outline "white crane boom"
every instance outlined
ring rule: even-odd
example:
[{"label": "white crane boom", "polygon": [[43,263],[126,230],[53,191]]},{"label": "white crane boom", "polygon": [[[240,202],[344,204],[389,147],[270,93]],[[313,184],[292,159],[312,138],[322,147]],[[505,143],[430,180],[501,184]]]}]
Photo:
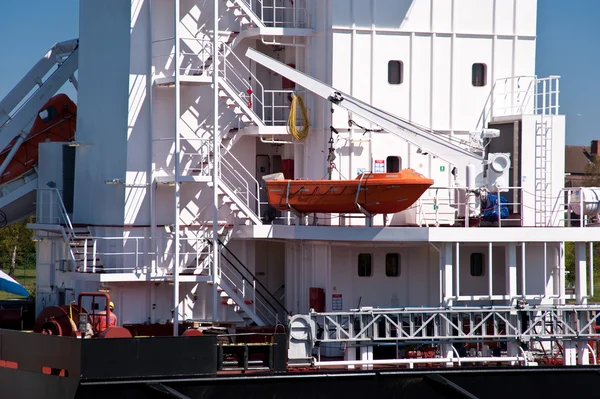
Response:
[{"label": "white crane boom", "polygon": [[246,53],[247,57],[280,75],[294,82],[321,97],[379,126],[386,131],[442,159],[458,168],[461,173],[465,173],[467,165],[471,164],[480,169],[484,157],[457,145],[424,128],[414,125],[407,121],[372,106],[348,94],[342,92],[314,78],[288,66],[249,47]]}]

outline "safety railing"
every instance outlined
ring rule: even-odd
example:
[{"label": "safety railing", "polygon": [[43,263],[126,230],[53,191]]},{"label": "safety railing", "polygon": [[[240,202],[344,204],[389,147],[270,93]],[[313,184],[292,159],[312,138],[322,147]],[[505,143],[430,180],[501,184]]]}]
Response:
[{"label": "safety railing", "polygon": [[254,16],[250,15],[250,19],[258,18],[266,27],[291,28],[302,28],[308,26],[307,9],[305,0],[237,0],[243,3],[253,12]]},{"label": "safety railing", "polygon": [[[219,161],[217,174],[222,183],[226,185],[237,199],[258,215],[260,200],[260,185],[253,174],[230,152],[230,148],[221,143],[220,147],[221,151]],[[180,175],[211,178],[214,165],[213,143],[211,138],[187,138],[182,141],[184,151],[180,151]],[[174,175],[174,155],[171,147],[168,153],[156,152],[155,157],[173,160],[171,164],[163,166],[163,170]],[[170,146],[171,138],[154,140],[158,142],[163,142]]]},{"label": "safety railing", "polygon": [[[193,37],[180,37],[180,53],[178,58],[179,72],[181,76],[200,76],[211,77],[214,70],[213,61],[213,47],[212,38],[202,34],[201,38]],[[175,68],[175,57],[173,48],[174,36],[152,41],[153,49],[152,59],[154,70],[154,78],[160,78],[173,77]],[[224,51],[224,44],[231,38],[231,34],[219,36],[219,51]],[[225,56],[232,49],[228,46]]]},{"label": "safety railing", "polygon": [[62,235],[64,240],[68,247],[69,260],[77,265],[78,260],[74,252],[74,248],[76,244],[76,235],[71,221],[62,198],[61,191],[54,186],[49,188],[37,188],[36,223],[43,224],[55,224],[63,226]]},{"label": "safety railing", "polygon": [[488,123],[492,121],[494,117],[525,115],[558,115],[559,109],[559,82],[560,76],[551,76],[547,78],[539,78],[536,76],[518,76],[516,77],[505,78],[496,80],[487,99],[477,124],[476,131],[486,128]]},{"label": "safety railing", "polygon": [[264,107],[265,101],[264,97],[265,91],[263,85],[246,65],[231,49],[229,45],[223,43],[223,50],[219,52],[219,76],[234,90],[238,97],[237,101],[243,104],[257,115],[259,119],[263,120],[264,116]]},{"label": "safety railing", "polygon": [[[433,186],[428,189],[417,201],[401,213],[402,217],[396,218],[398,214],[374,215],[373,226],[408,226],[431,227],[443,226],[462,227],[532,227],[539,226],[534,222],[541,212],[547,222],[543,227],[594,226],[600,224],[600,199],[600,188],[566,188],[559,190],[559,194],[548,194],[545,198],[551,206],[544,210],[537,209],[539,194],[526,190],[522,187],[501,187],[501,192],[491,193],[481,189],[474,190],[461,187]],[[270,210],[267,202],[262,204],[265,215],[270,215],[265,224],[288,225],[297,224],[327,226],[359,226],[366,225],[366,217],[358,212],[334,214],[326,213],[306,214],[299,217],[290,212]],[[585,215],[580,215],[581,208],[585,211]]]},{"label": "safety railing", "polygon": [[221,276],[242,298],[263,321],[274,324],[285,323],[289,313],[283,304],[265,287],[243,263],[239,258],[220,241],[221,247]]},{"label": "safety railing", "polygon": [[597,226],[600,222],[600,188],[592,187],[574,187],[570,188],[563,188],[554,200],[551,213],[551,218],[549,224],[570,227],[576,227]]},{"label": "safety railing", "polygon": [[[150,237],[111,237],[87,236],[77,239],[81,244],[82,252],[78,267],[73,271],[81,273],[128,273],[148,275],[154,277],[163,277],[172,275],[174,271],[173,246],[175,241],[175,237],[161,237],[154,240]],[[211,247],[207,244],[204,231],[200,231],[196,237],[180,237],[179,268],[179,274],[194,274],[213,275],[210,267]]]},{"label": "safety railing", "polygon": [[[414,213],[416,224],[420,226],[430,227],[444,225],[455,225],[455,210],[459,209],[464,216],[462,220],[462,226],[470,226],[475,221],[470,219],[471,214],[480,214],[481,221],[491,223],[498,227],[506,226],[510,220],[511,225],[524,226],[523,215],[523,189],[519,187],[503,187],[500,192],[492,193],[482,190],[471,190],[465,187],[449,187],[435,186],[429,188],[409,210]],[[509,198],[514,199],[509,202]]]},{"label": "safety railing", "polygon": [[454,309],[438,308],[365,309],[342,312],[311,313],[310,317],[323,328],[322,336],[317,339],[322,342],[415,342],[449,340],[455,342],[469,342],[487,340],[504,341],[519,339],[525,342],[559,339],[600,339],[600,332],[595,329],[596,319],[600,313],[600,305],[540,305],[533,307],[516,308],[511,306],[495,306],[490,308],[472,307],[462,307]]},{"label": "safety railing", "polygon": [[[287,124],[290,112],[290,107],[292,99],[292,95],[302,93],[301,91],[291,90],[265,90],[264,118],[263,119],[264,124],[268,126],[284,126]],[[299,112],[296,117],[296,124],[301,123],[301,115]]]}]

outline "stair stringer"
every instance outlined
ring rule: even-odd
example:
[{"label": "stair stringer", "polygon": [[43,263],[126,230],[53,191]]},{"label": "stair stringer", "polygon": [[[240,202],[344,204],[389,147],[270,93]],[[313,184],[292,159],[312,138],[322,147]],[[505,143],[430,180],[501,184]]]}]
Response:
[{"label": "stair stringer", "polygon": [[[232,288],[226,281],[221,280],[218,284],[223,290],[227,295],[225,296],[221,295],[222,298],[226,299],[228,297],[232,299],[241,311],[236,311],[236,313],[244,313],[249,316],[250,319],[259,326],[266,326],[267,324],[260,316],[253,311],[251,304],[247,304],[243,298],[237,293],[237,289]],[[242,314],[240,316],[246,321]]]},{"label": "stair stringer", "polygon": [[[223,201],[231,207],[229,208],[233,208],[232,205],[235,204],[238,209],[231,209],[233,214],[237,212],[235,216],[239,219],[248,219],[256,225],[261,225],[263,224],[259,217],[239,198],[238,198],[230,188],[221,181],[216,189],[220,191],[218,194],[229,198],[232,202],[226,202],[225,198]],[[209,181],[208,186],[215,189],[211,181],[210,183]],[[240,217],[238,213],[243,213],[245,217]]]},{"label": "stair stringer", "polygon": [[[220,92],[219,95],[220,97],[225,99],[227,104],[231,109],[232,105],[233,101],[237,107],[233,107],[236,114],[246,125],[250,124],[254,124],[260,126],[265,126],[263,120],[252,110],[248,106],[225,80],[221,78],[218,78],[218,84],[220,88],[222,88],[225,93]],[[241,112],[236,112],[235,108],[239,108]],[[242,114],[246,116],[248,119],[243,118]],[[231,101],[227,101],[228,98]]]}]

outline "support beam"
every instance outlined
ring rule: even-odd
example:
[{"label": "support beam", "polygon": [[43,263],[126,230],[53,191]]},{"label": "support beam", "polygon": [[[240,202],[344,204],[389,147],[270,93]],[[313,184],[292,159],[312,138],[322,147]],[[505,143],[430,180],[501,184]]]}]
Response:
[{"label": "support beam", "polygon": [[443,246],[443,258],[444,262],[443,279],[443,291],[444,295],[443,300],[443,307],[451,307],[453,304],[453,300],[455,295],[453,292],[453,266],[452,247],[452,243],[445,243]]},{"label": "support beam", "polygon": [[219,235],[219,181],[220,155],[219,111],[219,87],[218,83],[219,41],[219,31],[218,27],[219,15],[219,0],[213,0],[213,33],[212,42],[213,46],[212,50],[213,64],[213,144],[213,168],[212,172],[213,194],[213,223],[212,246],[212,259],[213,295],[212,318],[214,322],[218,321],[218,315],[219,295],[218,288],[220,283],[219,262],[220,258]]},{"label": "support beam", "polygon": [[587,304],[587,270],[586,247],[585,243],[581,242],[577,242],[575,245],[575,264],[576,286],[576,298],[577,304],[581,304],[583,305]]},{"label": "support beam", "polygon": [[[40,87],[19,110],[8,119],[7,114],[8,110],[12,104],[12,98],[4,98],[0,104],[5,109],[0,109],[0,150],[6,148],[9,143],[27,126],[33,123],[34,120],[40,110],[70,78],[78,68],[78,49],[75,49],[70,55],[48,79],[43,82],[39,81]],[[22,93],[19,101],[23,100],[28,93]],[[11,91],[8,96],[13,95]]]},{"label": "support beam", "polygon": [[516,301],[517,291],[517,247],[515,243],[508,243],[506,247],[506,293],[509,297],[509,305],[514,306]]},{"label": "support beam", "polygon": [[174,0],[174,73],[175,95],[175,113],[174,122],[175,146],[174,150],[175,160],[175,196],[174,200],[175,216],[175,229],[174,233],[175,237],[173,267],[173,277],[174,281],[173,292],[173,335],[178,337],[179,323],[179,277],[180,255],[180,192],[180,134],[179,130],[180,110],[180,92],[179,69],[179,55],[180,51],[179,34],[179,28],[180,0]]},{"label": "support beam", "polygon": [[405,120],[374,107],[334,88],[310,76],[291,68],[284,64],[249,47],[246,53],[248,58],[285,77],[321,97],[379,126],[390,133],[422,149],[431,153],[457,167],[459,171],[459,176],[464,176],[466,172],[466,166],[471,163],[478,168],[482,167],[482,156],[475,153],[466,148],[461,147],[450,142],[434,132],[415,125]]}]

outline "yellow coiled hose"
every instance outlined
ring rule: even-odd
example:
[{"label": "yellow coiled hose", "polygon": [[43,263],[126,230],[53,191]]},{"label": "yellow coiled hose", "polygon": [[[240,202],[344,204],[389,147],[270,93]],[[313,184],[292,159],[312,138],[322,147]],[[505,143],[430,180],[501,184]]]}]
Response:
[{"label": "yellow coiled hose", "polygon": [[[290,111],[287,125],[287,129],[288,133],[292,135],[295,139],[299,141],[304,140],[308,136],[310,128],[307,111],[303,100],[301,96],[292,95],[292,101],[290,107]],[[303,128],[299,131],[296,125],[296,114],[297,102],[299,102],[302,113],[303,124]]]}]

